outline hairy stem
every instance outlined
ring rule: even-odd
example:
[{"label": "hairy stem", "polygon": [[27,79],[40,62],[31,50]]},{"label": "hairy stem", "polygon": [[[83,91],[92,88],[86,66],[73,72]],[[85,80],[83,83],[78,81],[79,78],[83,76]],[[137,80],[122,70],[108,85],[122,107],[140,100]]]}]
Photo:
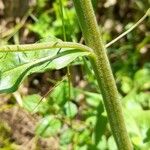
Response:
[{"label": "hairy stem", "polygon": [[54,42],[40,43],[30,44],[14,45],[4,45],[0,46],[0,52],[18,52],[31,51],[38,50],[47,49],[62,48],[68,48],[79,49],[83,51],[90,52],[92,52],[92,49],[88,47],[78,43],[70,42],[64,42],[60,41],[62,42],[58,41],[60,42]]},{"label": "hairy stem", "polygon": [[79,21],[81,29],[82,29],[83,36],[85,40],[86,45],[87,45],[92,48],[95,54],[95,56],[91,61],[97,80],[103,96],[104,102],[112,132],[113,135],[115,139],[117,146],[119,150],[132,150],[132,145],[128,136],[128,135],[125,124],[122,110],[121,103],[118,93],[115,81],[113,76],[108,58],[106,52],[105,46],[103,43],[102,39],[96,20],[92,6],[91,0],[73,0]]}]

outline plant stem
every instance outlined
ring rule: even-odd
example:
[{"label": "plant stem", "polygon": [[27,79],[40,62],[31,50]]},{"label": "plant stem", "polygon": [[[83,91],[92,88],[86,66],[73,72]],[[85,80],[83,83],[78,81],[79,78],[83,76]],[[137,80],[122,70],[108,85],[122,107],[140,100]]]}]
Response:
[{"label": "plant stem", "polygon": [[92,6],[91,0],[73,0],[79,21],[81,29],[82,29],[83,36],[85,40],[86,45],[87,45],[92,48],[95,54],[95,56],[91,61],[97,80],[103,96],[105,106],[107,113],[108,119],[111,127],[112,133],[115,139],[117,146],[119,150],[131,150],[133,149],[127,132],[124,120],[121,104],[116,85],[111,69],[109,61],[107,56],[105,47],[103,43],[102,39],[96,20]]},{"label": "plant stem", "polygon": [[137,22],[126,31],[124,32],[116,38],[104,46],[106,47],[106,48],[110,46],[119,40],[130,32],[134,29],[141,23],[145,20],[143,19],[146,19],[148,17],[150,12],[150,7],[146,12],[144,16],[139,20],[137,21],[139,22]]},{"label": "plant stem", "polygon": [[79,49],[83,51],[90,52],[92,52],[92,49],[91,48],[81,44],[72,42],[66,42],[60,41],[62,42],[58,41],[60,42],[54,42],[40,43],[30,44],[14,45],[4,45],[0,46],[0,52],[20,52],[31,51],[38,50],[47,49],[62,48],[68,48]]}]

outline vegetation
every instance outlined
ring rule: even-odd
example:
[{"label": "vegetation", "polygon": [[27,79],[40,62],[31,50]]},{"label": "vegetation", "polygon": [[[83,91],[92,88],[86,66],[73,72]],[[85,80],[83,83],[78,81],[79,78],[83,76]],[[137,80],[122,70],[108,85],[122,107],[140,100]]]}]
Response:
[{"label": "vegetation", "polygon": [[[125,20],[122,24],[115,19],[112,13],[121,3],[117,2],[111,3],[110,1],[103,3],[96,0],[90,1],[91,0],[74,1],[74,7],[72,1],[62,0],[58,0],[51,2],[44,0],[38,0],[37,5],[32,8],[13,29],[2,32],[0,51],[1,58],[0,63],[0,93],[13,93],[11,94],[2,94],[1,99],[7,99],[2,104],[0,113],[2,124],[0,130],[5,130],[5,134],[0,137],[0,149],[16,149],[21,147],[25,142],[26,136],[28,136],[26,149],[102,149],[100,150],[108,149],[112,150],[116,149],[123,150],[140,149],[147,150],[150,146],[150,137],[149,132],[150,128],[149,115],[150,90],[149,45],[150,37],[148,33],[149,25],[148,27],[150,10],[145,11],[147,6],[144,2],[137,1],[135,6],[131,9],[126,3],[121,13],[118,7],[118,14],[114,14],[121,20]],[[15,126],[19,128],[17,124],[29,122],[33,127],[32,131],[27,130],[24,135],[16,134]],[[31,35],[31,39],[41,39],[38,43],[30,44],[19,44],[22,43],[28,43]],[[124,19],[125,15],[123,10],[133,10],[136,12],[128,12],[129,18]],[[105,21],[98,26],[94,13],[93,6],[99,23],[102,17]],[[116,81],[115,82],[107,56],[108,54]],[[99,15],[103,9],[107,9],[106,14]],[[116,35],[117,31],[120,35],[117,39],[112,40]],[[48,144],[44,147],[42,142],[46,139]],[[126,32],[121,34],[126,23]],[[4,142],[2,141],[8,136],[9,138]],[[131,31],[138,26],[138,30]],[[130,19],[135,20],[133,24]],[[19,139],[20,135],[24,140]],[[111,40],[112,42],[104,44]],[[16,113],[15,108],[17,108],[17,116]],[[109,19],[105,18],[109,15]],[[27,111],[31,113],[27,115]],[[145,23],[139,24],[143,21]],[[79,22],[78,26],[77,18]]]}]

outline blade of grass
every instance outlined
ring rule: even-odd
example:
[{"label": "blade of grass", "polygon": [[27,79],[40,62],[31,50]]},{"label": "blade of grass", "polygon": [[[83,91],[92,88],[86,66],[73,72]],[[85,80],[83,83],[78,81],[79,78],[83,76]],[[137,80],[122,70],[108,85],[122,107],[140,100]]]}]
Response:
[{"label": "blade of grass", "polygon": [[150,7],[146,12],[144,16],[137,22],[126,31],[124,32],[116,38],[104,46],[107,48],[119,40],[123,37],[125,36],[134,29],[141,23],[149,16],[150,16]]},{"label": "blade of grass", "polygon": [[[60,12],[61,17],[62,21],[62,27],[63,39],[65,42],[67,37],[66,36],[65,21],[64,17],[63,4],[62,0],[59,0]],[[67,71],[68,85],[68,90],[69,88],[68,93],[68,101],[72,100],[71,99],[71,79],[70,68],[71,67],[67,66]],[[70,115],[71,117],[71,107],[70,103],[68,104],[69,110]],[[72,120],[70,117],[70,125],[72,126]]]}]

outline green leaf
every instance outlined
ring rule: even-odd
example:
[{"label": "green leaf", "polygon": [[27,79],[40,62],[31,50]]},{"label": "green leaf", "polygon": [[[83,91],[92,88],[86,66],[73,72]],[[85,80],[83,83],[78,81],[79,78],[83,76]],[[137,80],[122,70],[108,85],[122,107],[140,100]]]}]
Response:
[{"label": "green leaf", "polygon": [[146,68],[140,70],[138,70],[135,75],[134,78],[135,85],[139,86],[141,90],[142,89],[146,89],[150,88],[150,69]]},{"label": "green leaf", "polygon": [[149,142],[150,142],[150,128],[149,128],[146,133],[146,138],[144,139],[144,143]]},{"label": "green leaf", "polygon": [[22,53],[10,53],[6,54],[4,53],[0,53],[0,58],[1,56],[0,63],[0,93],[7,93],[16,91],[18,87],[24,78],[29,75],[33,73],[39,72],[43,72],[49,69],[60,69],[67,66],[70,63],[76,59],[77,57],[82,56],[88,55],[88,52],[84,52],[79,50],[70,50],[64,49],[58,54],[57,55],[58,50],[56,49],[54,50],[45,50]]},{"label": "green leaf", "polygon": [[[62,106],[68,101],[69,97],[69,89],[67,80],[65,80],[61,83],[51,92],[50,97],[51,98],[52,98],[54,102],[61,106]],[[71,99],[73,95],[73,94],[72,92],[71,95]]]},{"label": "green leaf", "polygon": [[51,116],[47,116],[41,120],[37,126],[35,132],[38,136],[47,137],[53,136],[57,134],[59,131],[61,127],[61,121]]},{"label": "green leaf", "polygon": [[132,78],[126,77],[128,76],[123,76],[121,80],[121,89],[125,94],[129,93],[132,89],[133,87],[133,83],[131,79]]},{"label": "green leaf", "polygon": [[133,116],[141,128],[145,129],[146,127],[146,131],[150,126],[150,110],[131,110],[130,112],[131,116],[132,114]]},{"label": "green leaf", "polygon": [[145,140],[146,134],[146,133],[150,126],[150,112],[149,110],[135,109],[130,109],[132,110],[127,109],[125,114],[125,118],[127,126],[127,128],[130,133],[132,142],[138,147],[140,148],[138,149],[143,149],[143,147],[147,147],[149,143],[144,143],[146,139]]},{"label": "green leaf", "polygon": [[34,112],[34,113],[38,112],[42,114],[46,113],[47,110],[51,108],[48,107],[50,107],[48,103],[48,101],[43,101],[43,99],[41,103],[38,102],[40,102],[42,97],[41,96],[37,94],[32,94],[34,95],[28,95],[23,97],[23,107],[30,112]]},{"label": "green leaf", "polygon": [[108,140],[108,149],[111,150],[117,150],[117,147],[115,142],[113,136],[110,136]]},{"label": "green leaf", "polygon": [[78,53],[73,53],[68,55],[68,54],[58,58],[54,59],[51,63],[51,67],[54,69],[60,69],[65,67],[70,63],[76,59],[76,58],[80,56],[84,56],[88,54],[87,52],[76,52]]},{"label": "green leaf", "polygon": [[90,130],[86,129],[85,128],[82,132],[78,133],[79,135],[78,134],[78,138],[77,141],[78,139],[78,144],[81,145],[83,145],[89,143],[91,141]]},{"label": "green leaf", "polygon": [[67,102],[64,107],[65,108],[65,112],[66,116],[71,117],[69,118],[74,118],[78,112],[77,106],[73,103],[71,102]]},{"label": "green leaf", "polygon": [[87,124],[85,125],[92,126],[94,127],[96,123],[97,119],[96,116],[91,116],[87,118],[85,122]]},{"label": "green leaf", "polygon": [[33,94],[33,95],[24,96],[23,99],[23,107],[26,109],[30,112],[34,111],[33,110],[37,105],[41,98],[41,96],[37,94]]},{"label": "green leaf", "polygon": [[135,97],[137,102],[142,105],[143,108],[145,109],[149,109],[150,107],[150,93],[148,92],[141,92],[135,95],[137,96]]},{"label": "green leaf", "polygon": [[102,100],[102,95],[98,93],[88,92],[86,90],[85,94],[86,96],[86,100],[87,104],[93,107],[97,107]]},{"label": "green leaf", "polygon": [[66,145],[72,142],[73,136],[74,135],[74,131],[72,129],[68,129],[66,130],[61,134],[60,139],[60,144],[62,145]]},{"label": "green leaf", "polygon": [[101,102],[97,108],[97,115],[96,119],[98,119],[96,121],[94,133],[95,139],[95,144],[97,145],[100,141],[102,137],[102,136],[106,130],[107,120],[107,116],[103,114],[104,110],[102,102]]}]

